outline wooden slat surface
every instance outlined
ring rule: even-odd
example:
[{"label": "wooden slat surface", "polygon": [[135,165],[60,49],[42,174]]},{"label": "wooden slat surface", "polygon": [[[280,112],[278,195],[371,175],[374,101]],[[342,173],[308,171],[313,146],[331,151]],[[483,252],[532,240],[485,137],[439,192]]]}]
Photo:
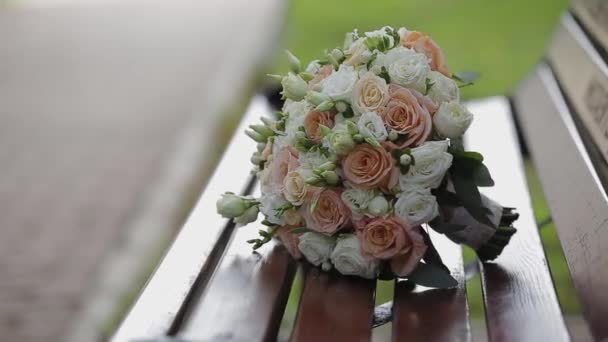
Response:
[{"label": "wooden slat surface", "polygon": [[339,276],[334,273],[330,274],[311,267],[306,267],[304,278],[304,286],[291,340],[297,342],[307,342],[312,341],[319,342],[350,341],[348,342],[369,341],[371,337],[371,326],[373,317],[375,281],[352,277]]},{"label": "wooden slat surface", "polygon": [[549,205],[583,310],[584,315],[589,323],[594,337],[598,340],[608,338],[608,326],[605,322],[608,312],[608,255],[606,247],[608,243],[608,198],[576,128],[569,110],[561,95],[557,82],[548,66],[542,65],[520,88],[515,99],[520,119]]},{"label": "wooden slat surface", "polygon": [[271,111],[265,98],[257,95],[252,101],[242,121],[202,196],[171,247],[114,336],[112,341],[128,341],[134,338],[141,338],[166,334],[174,323],[197,278],[204,283],[205,279],[199,278],[199,273],[213,269],[232,233],[233,225],[216,213],[215,203],[222,193],[229,191],[240,193],[245,192],[252,182],[247,157],[255,151],[256,146],[243,132],[248,125],[258,121],[261,113],[267,113]]},{"label": "wooden slat surface", "polygon": [[[568,335],[560,309],[535,221],[526,182],[521,153],[519,147],[508,101],[504,98],[497,97],[477,102],[470,103],[469,108],[475,115],[475,120],[465,137],[467,148],[484,154],[485,161],[496,183],[495,187],[483,189],[483,193],[505,206],[517,207],[520,217],[516,224],[518,231],[500,257],[493,262],[484,264],[481,275],[489,339],[493,341],[568,341]],[[526,111],[527,116],[537,115],[534,111]]]},{"label": "wooden slat surface", "polygon": [[591,33],[598,42],[602,45],[604,50],[608,50],[608,2],[604,0],[572,0],[572,7],[575,14],[579,19]]},{"label": "wooden slat surface", "polygon": [[396,284],[393,312],[393,341],[467,341],[471,340],[468,305],[466,293],[466,281],[464,273],[462,254],[462,248],[442,235],[430,230],[429,233],[434,245],[439,252],[445,264],[450,269],[452,276],[458,281],[459,287],[452,289],[431,289],[418,286],[415,292],[410,292],[403,282]]}]

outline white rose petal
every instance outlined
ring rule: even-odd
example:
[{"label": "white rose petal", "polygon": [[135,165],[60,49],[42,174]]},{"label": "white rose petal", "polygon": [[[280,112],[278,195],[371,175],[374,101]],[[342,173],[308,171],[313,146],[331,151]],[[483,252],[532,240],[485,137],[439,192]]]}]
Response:
[{"label": "white rose petal", "polygon": [[264,192],[260,199],[260,211],[265,215],[267,220],[272,223],[279,225],[285,224],[285,220],[282,216],[278,216],[276,209],[277,209],[289,203],[282,195],[270,192]]},{"label": "white rose petal", "polygon": [[411,150],[411,154],[414,159],[414,164],[410,168],[407,174],[399,176],[399,182],[401,191],[405,192],[410,189],[418,187],[431,188],[435,188],[440,185],[444,177],[445,173],[451,165],[453,157],[450,153],[447,153],[448,141],[435,141],[427,142],[422,145]]},{"label": "white rose petal", "polygon": [[358,74],[352,66],[343,65],[340,66],[339,70],[333,73],[321,82],[322,89],[322,93],[330,97],[334,101],[344,101],[350,103],[354,86],[358,79]]},{"label": "white rose petal", "polygon": [[360,242],[357,236],[353,234],[344,234],[339,237],[336,245],[331,255],[331,260],[334,266],[341,274],[358,276],[369,279],[375,279],[378,273],[379,265],[379,261],[365,257],[361,252]]},{"label": "white rose petal", "polygon": [[402,218],[413,226],[417,226],[421,224],[426,223],[437,217],[439,213],[436,198],[430,193],[430,189],[426,188],[415,188],[398,195],[399,199],[395,202],[394,207],[396,215]]},{"label": "white rose petal", "polygon": [[473,119],[473,114],[469,112],[467,108],[457,102],[453,101],[451,102],[443,103],[433,117],[433,121],[435,129],[440,136],[447,138],[455,139],[462,136],[471,124]]},{"label": "white rose petal", "polygon": [[368,190],[357,188],[346,189],[346,190],[342,192],[341,197],[343,201],[353,212],[361,214],[365,212],[368,207],[369,203],[375,196],[375,192],[372,190]]},{"label": "white rose petal", "polygon": [[433,84],[428,92],[428,97],[432,99],[435,103],[439,104],[452,101],[459,102],[460,98],[460,92],[458,86],[454,80],[445,76],[441,73],[436,71],[431,71],[428,75],[429,81]]},{"label": "white rose petal", "polygon": [[360,117],[357,123],[360,134],[366,137],[370,137],[376,139],[377,141],[382,142],[386,140],[388,136],[387,130],[381,117],[373,112],[367,112]]},{"label": "white rose petal", "polygon": [[301,252],[310,263],[316,266],[318,266],[329,260],[336,242],[334,238],[315,232],[308,232],[301,235],[300,234],[298,247]]},{"label": "white rose petal", "polygon": [[394,62],[388,66],[388,72],[391,82],[406,87],[414,89],[424,94],[426,87],[426,80],[427,76],[431,70],[428,62],[428,58],[423,54],[415,53],[408,57],[400,59]]}]

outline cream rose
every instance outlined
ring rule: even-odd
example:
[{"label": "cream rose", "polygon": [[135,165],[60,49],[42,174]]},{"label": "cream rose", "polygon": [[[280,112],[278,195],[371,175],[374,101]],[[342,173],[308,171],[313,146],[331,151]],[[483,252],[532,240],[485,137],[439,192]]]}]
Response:
[{"label": "cream rose", "polygon": [[283,195],[288,201],[294,205],[298,206],[302,205],[306,197],[307,191],[309,186],[306,184],[305,179],[301,172],[297,170],[295,170],[287,173],[286,177],[284,178],[283,191]]},{"label": "cream rose", "polygon": [[388,135],[386,128],[382,119],[379,115],[373,112],[368,112],[361,115],[357,122],[358,129],[360,134],[364,137],[368,137],[373,139],[379,142],[383,142],[387,139]]},{"label": "cream rose", "polygon": [[319,266],[323,264],[324,269],[328,268],[328,264],[334,247],[336,242],[335,238],[327,236],[323,234],[312,232],[303,233],[299,238],[299,242],[298,247],[306,259],[312,264],[316,266]]},{"label": "cream rose", "polygon": [[433,117],[433,121],[436,132],[441,136],[445,138],[455,139],[461,137],[469,127],[473,120],[473,115],[466,107],[455,101],[451,102],[447,102],[442,104],[437,112]]},{"label": "cream rose", "polygon": [[334,122],[335,112],[321,112],[311,111],[306,117],[303,124],[307,137],[312,141],[316,143],[320,142],[324,138],[319,125],[323,125],[329,128],[334,128]]},{"label": "cream rose", "polygon": [[331,255],[331,260],[335,268],[343,275],[352,275],[370,279],[375,279],[379,271],[379,261],[375,259],[366,257],[362,255],[361,246],[360,242],[357,236],[353,234],[345,234],[338,237],[336,245]]},{"label": "cream rose", "polygon": [[375,75],[373,72],[366,72],[356,84],[353,91],[352,107],[354,112],[361,114],[368,112],[380,112],[385,106],[389,99],[388,85],[384,79]]},{"label": "cream rose", "polygon": [[342,64],[338,71],[334,72],[326,78],[320,83],[322,88],[321,92],[325,95],[329,96],[333,101],[344,101],[350,103],[353,90],[358,79],[358,74],[353,67]]},{"label": "cream rose", "polygon": [[416,31],[411,31],[402,37],[401,44],[407,48],[411,48],[418,52],[423,53],[431,60],[431,69],[440,72],[448,77],[452,75],[446,63],[446,59],[444,54],[440,47],[426,34]]},{"label": "cream rose", "polygon": [[301,212],[306,222],[307,227],[316,231],[330,235],[341,229],[349,224],[351,220],[351,214],[349,209],[341,199],[341,192],[333,189],[321,189],[318,193],[313,195],[310,201],[301,208]]},{"label": "cream rose", "polygon": [[417,226],[421,224],[426,223],[437,217],[439,213],[436,198],[431,193],[429,188],[414,188],[398,195],[398,200],[395,202],[394,207],[395,214],[412,226]]},{"label": "cream rose", "polygon": [[344,176],[353,186],[366,189],[387,186],[392,189],[392,181],[391,176],[394,165],[394,161],[389,152],[382,148],[378,148],[365,144],[360,144],[343,160],[342,165]]},{"label": "cream rose", "polygon": [[385,110],[380,113],[386,125],[393,130],[401,134],[407,134],[407,138],[399,143],[387,142],[388,148],[404,148],[419,145],[425,141],[431,133],[432,127],[432,121],[431,114],[427,106],[418,99],[423,99],[423,95],[414,90],[409,89],[396,85],[392,84],[388,87],[391,98],[388,103]]},{"label": "cream rose", "polygon": [[450,168],[453,158],[451,154],[447,153],[448,141],[431,141],[423,144],[422,146],[412,149],[411,152],[416,164],[410,166],[408,173],[399,177],[400,188],[404,192],[416,187],[433,188],[437,188],[441,183],[445,175],[446,171]]},{"label": "cream rose", "polygon": [[394,273],[400,276],[406,276],[415,268],[425,252],[427,247],[421,235],[418,231],[420,227],[412,227],[406,222],[397,217],[392,217],[388,218],[375,218],[370,220],[362,227],[357,230],[357,235],[361,243],[361,247],[363,255],[378,259],[390,260],[392,269]]},{"label": "cream rose", "polygon": [[428,93],[428,97],[438,104],[452,101],[459,102],[460,98],[460,92],[458,87],[455,81],[447,77],[440,73],[435,71],[431,71],[428,76],[429,79],[432,85]]}]

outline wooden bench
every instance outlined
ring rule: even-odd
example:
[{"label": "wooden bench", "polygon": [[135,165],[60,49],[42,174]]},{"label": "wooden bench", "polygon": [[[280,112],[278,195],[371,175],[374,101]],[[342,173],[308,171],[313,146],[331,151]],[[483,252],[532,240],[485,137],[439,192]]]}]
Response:
[{"label": "wooden bench", "polygon": [[[608,8],[602,0],[575,2],[572,14],[566,14],[559,25],[546,60],[521,84],[511,98],[497,97],[468,103],[476,118],[466,137],[467,148],[483,153],[497,185],[484,192],[505,205],[516,206],[521,216],[517,224],[519,231],[501,256],[493,262],[479,265],[488,338],[492,341],[567,341],[580,336],[570,336],[560,308],[533,213],[524,170],[523,141],[539,173],[577,290],[590,336],[599,341],[608,338],[608,261],[608,163],[608,69],[605,49],[608,36]],[[256,147],[242,132],[248,125],[257,121],[259,113],[272,111],[267,99],[261,95],[254,98],[214,174],[187,222],[113,338],[116,342],[160,338],[203,341],[275,341],[297,267],[303,267],[303,284],[297,315],[291,333],[291,341],[369,341],[371,337],[376,283],[372,281],[347,279],[296,264],[279,244],[272,244],[253,254],[246,241],[257,234],[255,225],[240,229],[215,213],[215,200],[226,190],[248,195],[258,191],[247,160]],[[437,233],[431,237],[459,284],[458,288],[445,290],[418,288],[413,291],[403,282],[396,283],[394,295],[392,341],[471,341],[471,329],[461,248]]]}]

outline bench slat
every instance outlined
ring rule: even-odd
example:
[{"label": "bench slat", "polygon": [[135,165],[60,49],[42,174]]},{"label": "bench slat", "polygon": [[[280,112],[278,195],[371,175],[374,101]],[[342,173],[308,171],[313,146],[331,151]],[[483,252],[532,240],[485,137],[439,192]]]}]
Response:
[{"label": "bench slat", "polygon": [[[608,255],[605,251],[608,243],[608,199],[574,123],[570,112],[562,97],[559,87],[549,67],[543,64],[522,86],[515,99],[526,138],[529,144],[540,178],[560,239],[583,309],[584,315],[590,324],[593,335],[598,341],[608,337],[608,326],[605,322],[608,312],[608,272]],[[551,132],[551,136],[542,135],[541,132]]]},{"label": "bench slat", "polygon": [[[481,275],[488,331],[491,341],[565,341],[570,339],[562,316],[533,213],[530,196],[528,192],[521,153],[509,104],[506,98],[497,98],[469,103],[469,108],[475,115],[475,120],[465,137],[467,148],[484,154],[485,161],[496,183],[495,187],[483,189],[483,193],[505,206],[517,207],[520,217],[516,224],[518,231],[500,256],[494,262],[483,264]],[[535,112],[527,112],[530,117]]]},{"label": "bench slat", "polygon": [[315,268],[305,266],[304,286],[291,340],[296,341],[369,341],[371,337],[371,326],[373,317],[375,281],[351,277],[344,277],[331,273],[327,273]]},{"label": "bench slat", "polygon": [[600,43],[604,50],[608,50],[608,3],[604,0],[572,0],[572,7],[577,17],[583,22],[585,26],[593,35],[596,40]]},{"label": "bench slat", "polygon": [[205,275],[214,268],[231,236],[233,225],[216,213],[215,203],[222,193],[229,191],[244,193],[251,187],[252,178],[249,167],[244,167],[244,158],[254,152],[256,147],[247,136],[241,133],[247,126],[259,120],[259,114],[271,112],[266,98],[257,95],[252,101],[240,125],[202,196],[190,216],[161,263],[149,281],[115,335],[112,341],[129,341],[136,338],[143,338],[166,334],[174,324],[196,280],[202,281],[198,273]]},{"label": "bench slat", "polygon": [[211,283],[192,307],[191,312],[185,319],[185,324],[179,335],[187,340],[222,341],[272,341],[276,340],[278,330],[295,273],[296,263],[289,255],[283,246],[272,242],[260,249],[259,253],[253,253],[246,240],[257,237],[257,230],[266,228],[260,224],[256,225],[252,224],[239,230],[214,275]]},{"label": "bench slat", "polygon": [[464,271],[462,255],[462,248],[445,237],[429,229],[429,233],[434,245],[439,252],[444,262],[460,285],[454,289],[431,289],[419,287],[412,294],[402,282],[396,284],[393,313],[393,341],[469,341],[471,338],[467,298],[465,285],[466,281]]}]

